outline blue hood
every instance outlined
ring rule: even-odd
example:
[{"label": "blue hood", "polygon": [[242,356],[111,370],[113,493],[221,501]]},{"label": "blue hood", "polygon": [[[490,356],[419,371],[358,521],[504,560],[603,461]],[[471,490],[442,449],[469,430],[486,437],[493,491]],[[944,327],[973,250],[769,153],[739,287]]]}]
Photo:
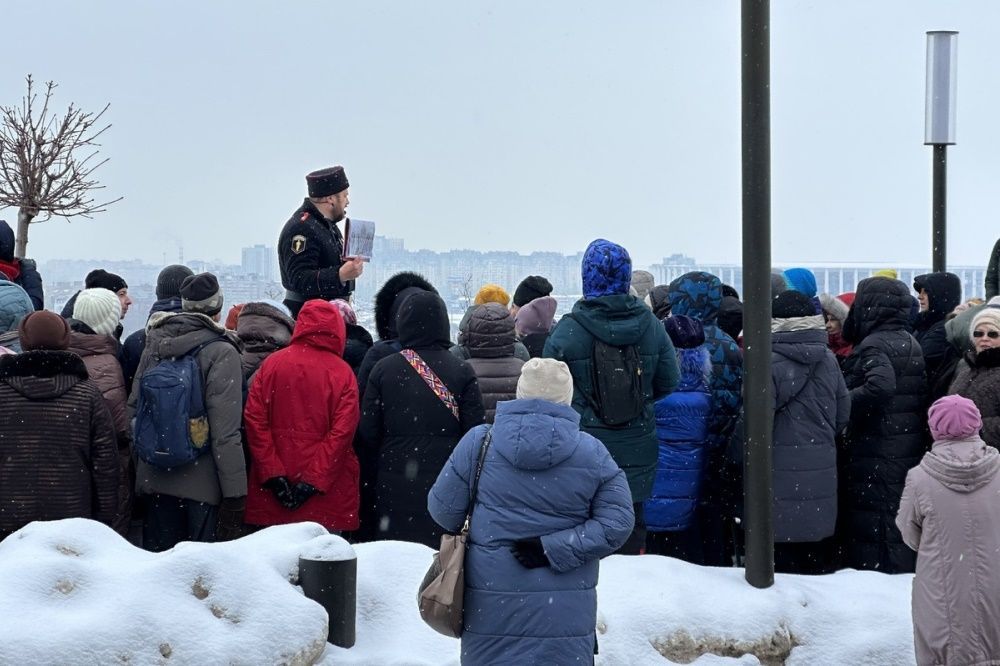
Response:
[{"label": "blue hood", "polygon": [[545,470],[564,462],[574,453],[579,443],[580,429],[580,415],[570,407],[538,399],[522,399],[498,403],[491,447],[516,468],[524,470]]},{"label": "blue hood", "polygon": [[812,298],[817,296],[817,284],[815,276],[810,270],[803,268],[792,268],[783,272],[789,287],[793,290]]},{"label": "blue hood", "polygon": [[700,271],[695,271],[684,274],[669,284],[670,313],[674,315],[683,315],[697,319],[705,325],[712,325],[716,323],[722,299],[722,284],[719,278],[709,273]]},{"label": "blue hood", "polygon": [[628,252],[624,247],[603,239],[597,239],[590,244],[585,252],[582,263],[582,282],[584,297],[588,299],[602,296],[627,294],[631,283],[632,263]]}]

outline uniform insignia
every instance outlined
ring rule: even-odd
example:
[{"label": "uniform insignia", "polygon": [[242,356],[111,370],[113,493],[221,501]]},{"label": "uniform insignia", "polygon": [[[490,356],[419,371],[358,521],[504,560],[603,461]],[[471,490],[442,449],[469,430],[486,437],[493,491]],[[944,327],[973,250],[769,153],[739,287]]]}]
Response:
[{"label": "uniform insignia", "polygon": [[309,217],[309,215],[307,212],[303,212],[301,216],[300,217],[300,222],[304,222],[308,221]]},{"label": "uniform insignia", "polygon": [[307,240],[305,236],[301,235],[297,235],[292,237],[291,244],[291,250],[294,254],[298,254],[305,250]]}]

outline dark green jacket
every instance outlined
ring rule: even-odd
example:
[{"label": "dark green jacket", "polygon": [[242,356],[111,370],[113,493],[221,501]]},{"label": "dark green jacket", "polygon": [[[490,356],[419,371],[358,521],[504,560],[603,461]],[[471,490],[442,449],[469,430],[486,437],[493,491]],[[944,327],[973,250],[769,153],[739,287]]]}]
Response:
[{"label": "dark green jacket", "polygon": [[[626,473],[634,503],[650,497],[656,467],[658,447],[655,431],[654,402],[674,390],[680,380],[674,348],[662,325],[639,299],[628,295],[610,295],[577,301],[573,309],[573,318],[562,318],[545,344],[544,356],[567,362],[574,379],[573,408],[581,414],[581,429],[599,439],[609,451],[615,461]],[[592,377],[593,342],[595,337],[609,344],[621,345],[638,344],[642,363],[645,406],[642,415],[623,427],[609,428],[598,418],[585,394],[595,398]]]}]

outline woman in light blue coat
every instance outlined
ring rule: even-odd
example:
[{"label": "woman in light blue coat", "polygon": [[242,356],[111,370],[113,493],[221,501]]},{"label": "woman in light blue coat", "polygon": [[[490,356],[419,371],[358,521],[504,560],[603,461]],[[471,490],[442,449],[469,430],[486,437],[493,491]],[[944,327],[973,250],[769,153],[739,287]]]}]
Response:
[{"label": "woman in light blue coat", "polygon": [[[573,381],[566,364],[549,359],[531,359],[523,367],[515,401],[499,403],[471,521],[465,571],[464,628],[462,647],[462,664],[592,664],[596,643],[595,634],[599,559],[616,551],[631,534],[635,518],[627,478],[598,439],[579,431],[580,415],[572,409]],[[478,456],[490,426],[478,426],[463,436],[428,495],[428,512],[445,530],[457,533],[465,519]]]}]

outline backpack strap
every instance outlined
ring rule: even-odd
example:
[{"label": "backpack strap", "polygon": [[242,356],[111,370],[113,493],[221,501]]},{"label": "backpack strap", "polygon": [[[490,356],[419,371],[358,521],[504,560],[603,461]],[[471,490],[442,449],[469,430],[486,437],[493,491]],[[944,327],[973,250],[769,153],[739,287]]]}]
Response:
[{"label": "backpack strap", "polygon": [[460,416],[458,403],[453,394],[439,377],[413,349],[404,349],[400,352],[428,387],[452,413],[456,420],[460,420]]}]

